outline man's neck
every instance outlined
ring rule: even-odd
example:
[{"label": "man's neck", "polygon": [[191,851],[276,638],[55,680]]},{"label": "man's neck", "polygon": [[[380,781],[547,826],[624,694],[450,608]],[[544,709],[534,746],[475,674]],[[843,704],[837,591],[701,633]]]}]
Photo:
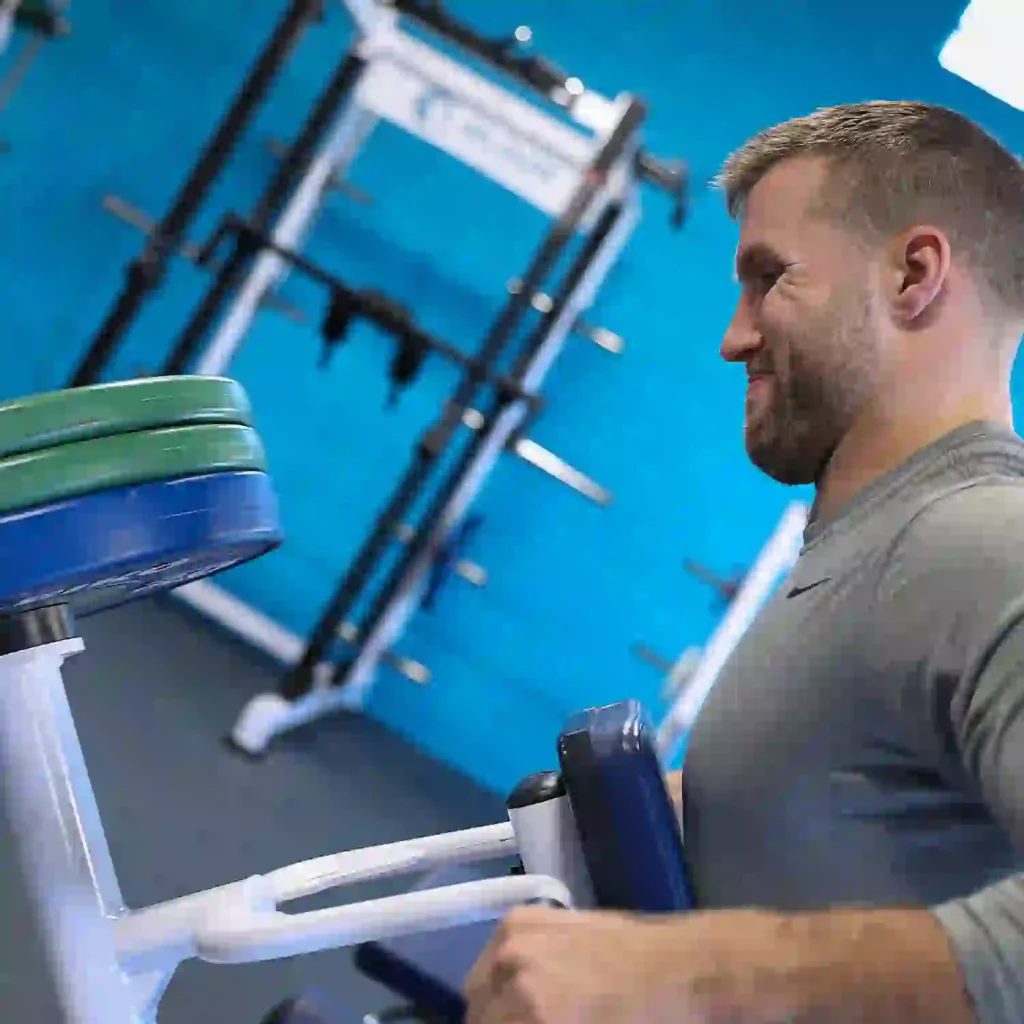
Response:
[{"label": "man's neck", "polygon": [[906,413],[892,417],[879,417],[870,412],[865,413],[846,434],[835,451],[817,488],[815,503],[815,520],[829,520],[866,486],[902,464],[918,451],[954,430],[973,422],[985,421],[1013,428],[1012,408],[1008,387],[1004,393],[971,398],[933,411],[927,415]]}]

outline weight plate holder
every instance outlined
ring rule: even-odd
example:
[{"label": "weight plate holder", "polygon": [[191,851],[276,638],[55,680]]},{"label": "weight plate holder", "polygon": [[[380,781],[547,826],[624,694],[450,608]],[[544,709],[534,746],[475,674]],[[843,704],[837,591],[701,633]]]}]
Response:
[{"label": "weight plate holder", "polygon": [[136,431],[188,425],[215,424],[252,425],[251,405],[243,389],[235,381],[214,377],[183,376],[119,382],[47,393],[0,403],[0,458],[56,446]]},{"label": "weight plate holder", "polygon": [[224,472],[108,490],[0,516],[0,617],[57,604],[68,605],[77,616],[84,616],[182,585],[261,556],[280,545],[282,538],[277,501],[269,477],[261,472]]}]

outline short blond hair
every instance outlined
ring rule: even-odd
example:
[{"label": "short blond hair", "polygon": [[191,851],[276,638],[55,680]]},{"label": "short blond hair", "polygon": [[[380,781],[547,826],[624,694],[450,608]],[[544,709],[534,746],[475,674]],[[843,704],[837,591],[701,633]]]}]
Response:
[{"label": "short blond hair", "polygon": [[995,311],[1019,324],[1024,324],[1024,164],[991,135],[963,115],[942,107],[911,101],[876,101],[827,107],[761,131],[728,158],[715,182],[725,193],[730,216],[741,219],[748,196],[760,179],[780,161],[803,156],[821,156],[827,160],[828,174],[815,208],[874,239],[885,238],[917,223],[932,223],[946,230],[977,281],[997,303]]}]

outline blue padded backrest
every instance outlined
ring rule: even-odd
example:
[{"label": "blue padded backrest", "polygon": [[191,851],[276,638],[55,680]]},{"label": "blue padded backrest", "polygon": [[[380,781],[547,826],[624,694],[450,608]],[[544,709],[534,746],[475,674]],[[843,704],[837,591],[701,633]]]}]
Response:
[{"label": "blue padded backrest", "polygon": [[649,913],[678,912],[693,906],[685,873],[680,827],[653,741],[653,730],[639,702],[632,700],[580,712],[570,718],[560,737],[558,749],[562,775],[573,809],[598,906],[606,908]]}]

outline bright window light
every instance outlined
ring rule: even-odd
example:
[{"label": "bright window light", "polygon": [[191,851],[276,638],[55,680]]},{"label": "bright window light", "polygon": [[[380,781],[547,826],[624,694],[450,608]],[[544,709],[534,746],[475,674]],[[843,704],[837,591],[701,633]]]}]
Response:
[{"label": "bright window light", "polygon": [[971,0],[960,21],[959,26],[943,47],[939,59],[944,68],[1017,109],[1024,110],[1024,62],[1021,51],[1024,40],[1024,2],[1020,0]]}]

